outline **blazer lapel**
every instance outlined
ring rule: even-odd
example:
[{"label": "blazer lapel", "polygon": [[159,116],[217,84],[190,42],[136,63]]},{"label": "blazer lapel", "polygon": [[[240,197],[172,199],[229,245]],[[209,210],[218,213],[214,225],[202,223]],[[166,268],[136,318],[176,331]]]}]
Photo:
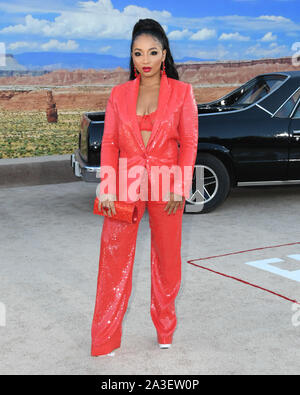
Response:
[{"label": "blazer lapel", "polygon": [[157,111],[150,138],[147,144],[147,147],[145,147],[140,130],[136,114],[137,99],[138,97],[141,75],[139,74],[133,81],[128,93],[127,104],[128,115],[131,122],[133,135],[136,139],[138,144],[144,153],[146,152],[154,140],[159,128],[160,123],[163,121],[167,112],[169,97],[170,99],[171,87],[169,83],[166,73],[161,76]]}]

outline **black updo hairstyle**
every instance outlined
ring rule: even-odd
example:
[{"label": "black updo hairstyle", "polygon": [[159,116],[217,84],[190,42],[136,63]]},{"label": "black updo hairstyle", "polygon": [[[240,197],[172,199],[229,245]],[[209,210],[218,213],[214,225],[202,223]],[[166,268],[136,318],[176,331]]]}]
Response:
[{"label": "black updo hairstyle", "polygon": [[[168,38],[162,26],[156,21],[147,17],[146,19],[140,19],[135,25],[132,32],[132,39],[130,47],[130,65],[129,67],[130,71],[130,75],[129,80],[132,80],[136,78],[134,72],[134,65],[132,57],[132,52],[133,44],[136,38],[142,34],[147,34],[151,35],[159,40],[162,46],[162,50],[166,49],[165,66],[165,71],[168,77],[179,80],[179,76],[170,50]],[[161,70],[163,68],[161,65]]]}]

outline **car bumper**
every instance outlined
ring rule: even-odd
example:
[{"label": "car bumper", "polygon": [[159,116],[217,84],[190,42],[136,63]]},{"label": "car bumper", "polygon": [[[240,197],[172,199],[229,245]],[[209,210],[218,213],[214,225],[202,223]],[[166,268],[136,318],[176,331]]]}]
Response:
[{"label": "car bumper", "polygon": [[99,182],[99,176],[100,166],[88,166],[81,157],[80,153],[78,148],[73,154],[71,154],[70,160],[74,175],[77,177],[81,177],[84,181],[89,182]]}]

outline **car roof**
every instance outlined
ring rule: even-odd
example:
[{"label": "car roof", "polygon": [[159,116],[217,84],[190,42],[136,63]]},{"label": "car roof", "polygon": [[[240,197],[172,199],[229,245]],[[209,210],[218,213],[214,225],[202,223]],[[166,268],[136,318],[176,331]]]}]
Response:
[{"label": "car roof", "polygon": [[284,71],[272,72],[260,74],[255,77],[261,76],[270,75],[287,75],[291,78],[294,78],[298,80],[300,77],[300,70],[292,70],[288,71]]}]

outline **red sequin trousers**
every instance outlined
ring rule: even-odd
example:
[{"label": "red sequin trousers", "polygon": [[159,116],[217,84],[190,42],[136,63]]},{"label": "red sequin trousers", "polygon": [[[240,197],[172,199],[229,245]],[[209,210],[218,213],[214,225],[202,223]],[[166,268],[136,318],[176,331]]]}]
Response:
[{"label": "red sequin trousers", "polygon": [[167,202],[160,202],[138,200],[138,219],[136,223],[130,224],[108,217],[104,217],[102,230],[96,300],[91,332],[92,338],[91,355],[96,356],[108,353],[121,346],[122,323],[127,307],[132,288],[132,273],[135,255],[137,234],[140,221],[143,216],[146,205],[149,213],[149,224],[151,232],[151,302],[150,311],[152,320],[157,332],[157,340],[160,344],[165,343],[172,343],[173,333],[177,324],[175,309],[175,299],[180,288],[181,278],[181,245],[183,208],[178,208],[175,214],[168,215],[168,210],[164,211]]}]

